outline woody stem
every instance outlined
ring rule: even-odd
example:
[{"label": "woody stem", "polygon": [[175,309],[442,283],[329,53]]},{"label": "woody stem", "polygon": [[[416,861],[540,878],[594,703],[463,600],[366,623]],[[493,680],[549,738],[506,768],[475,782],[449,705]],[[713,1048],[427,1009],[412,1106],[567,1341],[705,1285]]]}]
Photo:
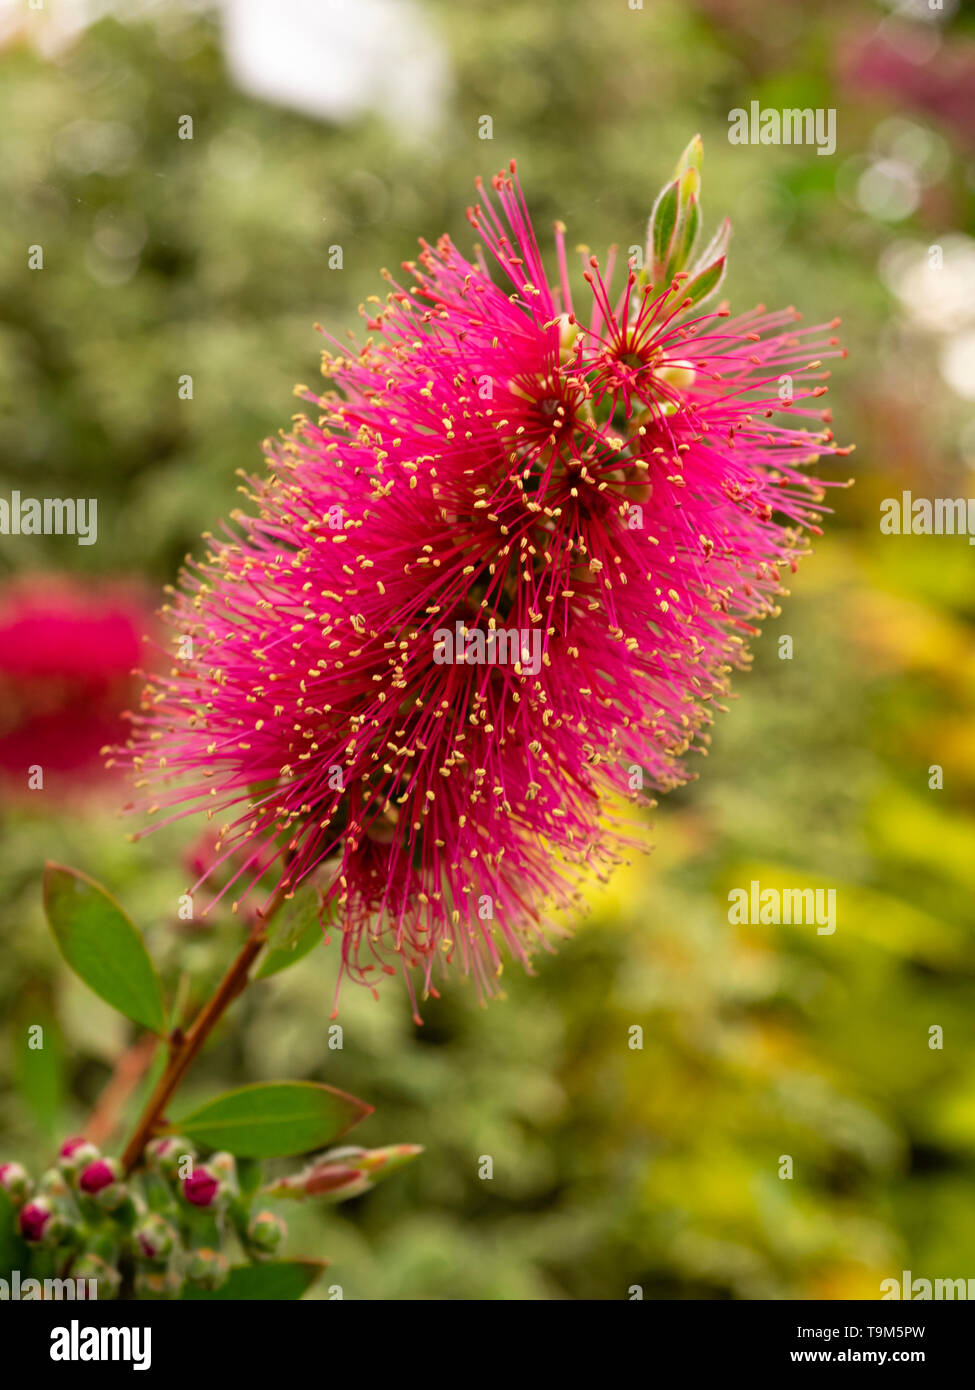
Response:
[{"label": "woody stem", "polygon": [[159,1126],[167,1105],[216,1024],[233,1001],[247,985],[250,968],[266,941],[268,923],[280,905],[284,895],[280,890],[272,898],[265,912],[259,912],[247,940],[219,983],[216,989],[185,1034],[177,1028],[169,1037],[169,1060],[148,1101],[122,1156],[125,1172],[129,1173],[139,1162],[145,1145]]}]

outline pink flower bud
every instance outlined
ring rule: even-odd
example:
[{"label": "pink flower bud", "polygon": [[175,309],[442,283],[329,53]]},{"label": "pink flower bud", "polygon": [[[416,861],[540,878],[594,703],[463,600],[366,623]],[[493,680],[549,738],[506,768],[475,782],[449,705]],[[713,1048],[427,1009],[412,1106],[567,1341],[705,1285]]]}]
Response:
[{"label": "pink flower bud", "polygon": [[162,1159],[176,1151],[177,1147],[177,1140],[170,1136],[152,1140],[146,1145],[145,1152],[148,1159],[153,1160]]},{"label": "pink flower bud", "polygon": [[180,1167],[186,1158],[193,1160],[196,1156],[196,1149],[188,1140],[179,1136],[166,1136],[152,1141],[147,1145],[146,1154],[149,1166],[162,1173],[167,1179],[174,1180],[178,1178]]},{"label": "pink flower bud", "polygon": [[60,1168],[69,1174],[76,1173],[82,1168],[99,1159],[100,1155],[99,1148],[82,1136],[76,1136],[68,1139],[60,1147],[58,1158]]},{"label": "pink flower bud", "polygon": [[304,1192],[309,1195],[340,1194],[347,1197],[355,1194],[348,1189],[354,1189],[356,1195],[371,1185],[364,1171],[356,1167],[347,1167],[335,1164],[328,1164],[308,1170],[302,1184]]},{"label": "pink flower bud", "polygon": [[46,1199],[41,1198],[35,1201],[29,1202],[19,1212],[19,1226],[21,1234],[28,1243],[36,1244],[42,1241],[47,1227],[53,1216],[53,1209]]},{"label": "pink flower bud", "polygon": [[211,1206],[214,1202],[220,1190],[221,1185],[219,1180],[204,1166],[200,1166],[189,1176],[183,1180],[182,1189],[183,1195],[187,1201],[196,1206],[203,1208]]},{"label": "pink flower bud", "polygon": [[146,1216],[135,1229],[134,1235],[137,1251],[143,1258],[151,1262],[161,1262],[166,1260],[173,1250],[175,1233],[171,1224],[156,1212]]},{"label": "pink flower bud", "polygon": [[94,1196],[118,1181],[121,1176],[121,1167],[115,1159],[99,1159],[84,1168],[80,1174],[79,1187],[86,1195]]}]

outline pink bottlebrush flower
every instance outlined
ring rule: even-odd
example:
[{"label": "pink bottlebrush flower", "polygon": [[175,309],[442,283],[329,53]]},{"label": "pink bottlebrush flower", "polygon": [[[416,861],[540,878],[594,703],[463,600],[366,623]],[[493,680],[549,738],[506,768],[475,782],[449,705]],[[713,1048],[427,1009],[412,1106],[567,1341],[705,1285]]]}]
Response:
[{"label": "pink bottlebrush flower", "polygon": [[971,96],[975,79],[975,43],[957,37],[950,43],[938,44],[934,35],[924,26],[889,23],[879,28],[873,24],[856,36],[845,35],[837,47],[837,62],[845,86],[862,100],[863,93],[880,93],[896,105],[897,110],[912,109],[944,122],[969,149],[975,147],[975,109]]},{"label": "pink bottlebrush flower", "polygon": [[326,353],[322,370],[338,391],[298,391],[317,408],[269,451],[270,476],[249,483],[258,515],[244,514],[189,572],[165,616],[182,647],[167,673],[150,677],[128,756],[170,819],[204,808],[219,834],[207,877],[233,863],[229,884],[249,885],[268,870],[289,891],[327,864],[343,945],[343,970],[361,979],[417,968],[432,992],[435,963],[455,960],[489,992],[501,971],[504,947],[526,964],[551,933],[548,910],[572,903],[585,865],[611,865],[628,843],[613,804],[687,781],[686,754],[706,749],[708,726],[759,618],[775,611],[782,567],[794,567],[804,529],[816,530],[823,487],[801,471],[821,454],[838,454],[821,403],[824,358],[841,354],[831,324],[802,330],[795,312],[700,310],[723,275],[728,224],[693,266],[701,143],[693,141],[652,215],[645,270],[584,255],[581,287],[571,287],[562,226],[556,225],[557,282],[549,283],[513,166],[468,214],[487,249],[470,262],[445,237],[405,267],[413,281],[365,310],[370,337],[356,353]]}]

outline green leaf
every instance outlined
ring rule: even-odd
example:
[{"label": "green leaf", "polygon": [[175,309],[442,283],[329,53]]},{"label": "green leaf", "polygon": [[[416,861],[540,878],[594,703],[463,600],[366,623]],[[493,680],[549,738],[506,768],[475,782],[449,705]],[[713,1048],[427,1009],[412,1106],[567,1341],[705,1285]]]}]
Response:
[{"label": "green leaf", "polygon": [[661,278],[670,258],[672,243],[677,222],[679,203],[679,184],[676,180],[664,189],[659,196],[652,212],[650,221],[651,279],[655,283]]},{"label": "green leaf", "polygon": [[170,1132],[184,1135],[212,1148],[226,1149],[238,1156],[260,1158],[295,1155],[319,1148],[341,1135],[372,1113],[373,1107],[335,1088],[312,1082],[254,1083],[218,1097],[170,1126]]},{"label": "green leaf", "polygon": [[700,190],[700,140],[696,147],[693,141],[681,158],[674,181],[663,190],[651,214],[649,239],[650,277],[654,284],[666,284],[688,265],[698,235],[700,224],[699,194]]},{"label": "green leaf", "polygon": [[727,259],[722,255],[718,261],[684,284],[678,293],[681,302],[686,305],[688,300],[692,302],[686,307],[696,307],[715,292],[723,280]]},{"label": "green leaf", "polygon": [[703,153],[703,143],[700,134],[696,134],[689,143],[683,152],[675,168],[674,177],[679,178],[687,171],[693,169],[699,173],[702,165]]},{"label": "green leaf", "polygon": [[17,1268],[26,1277],[31,1267],[31,1250],[20,1236],[17,1229],[17,1210],[5,1191],[0,1188],[0,1277],[9,1279],[11,1272]]},{"label": "green leaf", "polygon": [[679,200],[682,206],[691,198],[697,198],[700,193],[701,183],[700,174],[696,168],[689,168],[678,178],[679,190]]},{"label": "green leaf", "polygon": [[264,979],[299,961],[312,951],[324,938],[321,916],[321,895],[316,888],[300,891],[291,904],[274,921],[268,935],[268,951],[255,974],[255,979]]},{"label": "green leaf", "polygon": [[45,868],[44,899],[47,918],[65,960],[91,990],[132,1021],[161,1035],[166,1032],[165,1007],[159,980],[140,933],[115,900],[101,885],[79,871],[48,862]]},{"label": "green leaf", "polygon": [[698,234],[700,223],[700,210],[696,195],[692,193],[681,205],[674,245],[671,257],[664,274],[664,281],[672,280],[675,274],[684,269],[690,259]]},{"label": "green leaf", "polygon": [[186,1289],[182,1296],[183,1300],[196,1301],[213,1301],[254,1300],[283,1301],[300,1299],[327,1267],[327,1261],[293,1260],[238,1266],[232,1269],[226,1283],[218,1290]]},{"label": "green leaf", "polygon": [[717,262],[695,276],[680,283],[667,300],[667,307],[673,308],[680,303],[683,313],[699,305],[714,293],[720,284],[724,276],[726,260],[723,255]]},{"label": "green leaf", "polygon": [[248,1203],[260,1186],[263,1175],[260,1163],[254,1159],[246,1158],[240,1158],[237,1164],[237,1176],[241,1195]]}]

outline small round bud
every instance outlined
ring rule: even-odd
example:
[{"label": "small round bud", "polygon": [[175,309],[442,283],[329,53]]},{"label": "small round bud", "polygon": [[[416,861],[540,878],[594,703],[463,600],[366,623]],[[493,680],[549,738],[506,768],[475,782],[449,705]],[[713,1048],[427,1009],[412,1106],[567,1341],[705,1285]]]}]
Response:
[{"label": "small round bud", "polygon": [[672,360],[655,370],[655,376],[662,382],[676,391],[688,390],[693,384],[697,374],[692,362],[681,360]]},{"label": "small round bud", "polygon": [[18,1221],[21,1236],[30,1244],[40,1244],[54,1217],[54,1208],[47,1198],[41,1197],[25,1204],[20,1211]]},{"label": "small round bud", "polygon": [[235,1157],[230,1152],[222,1151],[211,1155],[207,1162],[207,1168],[214,1174],[229,1188],[236,1190],[237,1186],[237,1170]]},{"label": "small round bud", "polygon": [[0,1163],[0,1187],[6,1194],[15,1206],[20,1206],[30,1196],[33,1189],[33,1181],[25,1168],[17,1162]]},{"label": "small round bud", "polygon": [[93,1196],[115,1183],[121,1178],[122,1172],[121,1167],[116,1160],[100,1158],[84,1168],[80,1174],[79,1183],[80,1189],[88,1195]]},{"label": "small round bud", "polygon": [[198,1287],[210,1290],[218,1289],[224,1284],[229,1276],[230,1267],[228,1258],[223,1253],[207,1248],[201,1248],[192,1252],[185,1275],[189,1281]]},{"label": "small round bud", "polygon": [[71,1276],[76,1279],[95,1280],[98,1300],[113,1299],[118,1292],[121,1284],[121,1275],[118,1269],[96,1254],[87,1252],[79,1256],[72,1264],[70,1272]]},{"label": "small round bud", "polygon": [[197,1157],[197,1151],[194,1145],[181,1136],[168,1136],[150,1141],[145,1150],[148,1165],[171,1180],[175,1180],[181,1177],[180,1169],[188,1158],[191,1162]]},{"label": "small round bud", "polygon": [[63,1213],[49,1197],[41,1195],[36,1197],[20,1209],[18,1220],[21,1234],[28,1243],[40,1245],[50,1249],[54,1248],[68,1237],[76,1234],[76,1229]]},{"label": "small round bud", "polygon": [[115,1158],[99,1158],[81,1171],[78,1180],[79,1189],[86,1195],[95,1199],[99,1206],[108,1210],[115,1210],[127,1197],[127,1189],[122,1182],[123,1170],[121,1164]]},{"label": "small round bud", "polygon": [[287,1233],[287,1226],[283,1219],[271,1211],[264,1210],[256,1214],[252,1219],[248,1228],[248,1240],[259,1251],[265,1254],[271,1254],[276,1251]]},{"label": "small round bud", "polygon": [[160,1215],[155,1213],[145,1217],[136,1227],[133,1233],[133,1244],[137,1256],[152,1263],[162,1263],[171,1255],[175,1241],[175,1233],[171,1224]]},{"label": "small round bud", "polygon": [[44,1172],[38,1180],[37,1189],[38,1194],[58,1198],[68,1196],[70,1189],[63,1173],[59,1168],[50,1168]]},{"label": "small round bud", "polygon": [[75,1136],[66,1140],[60,1147],[58,1158],[58,1164],[62,1171],[70,1175],[76,1173],[99,1158],[100,1152],[97,1146],[93,1144],[82,1136]]},{"label": "small round bud", "polygon": [[194,1169],[193,1173],[183,1180],[181,1191],[186,1201],[195,1206],[205,1208],[213,1206],[221,1192],[221,1181],[205,1166],[201,1165]]}]

